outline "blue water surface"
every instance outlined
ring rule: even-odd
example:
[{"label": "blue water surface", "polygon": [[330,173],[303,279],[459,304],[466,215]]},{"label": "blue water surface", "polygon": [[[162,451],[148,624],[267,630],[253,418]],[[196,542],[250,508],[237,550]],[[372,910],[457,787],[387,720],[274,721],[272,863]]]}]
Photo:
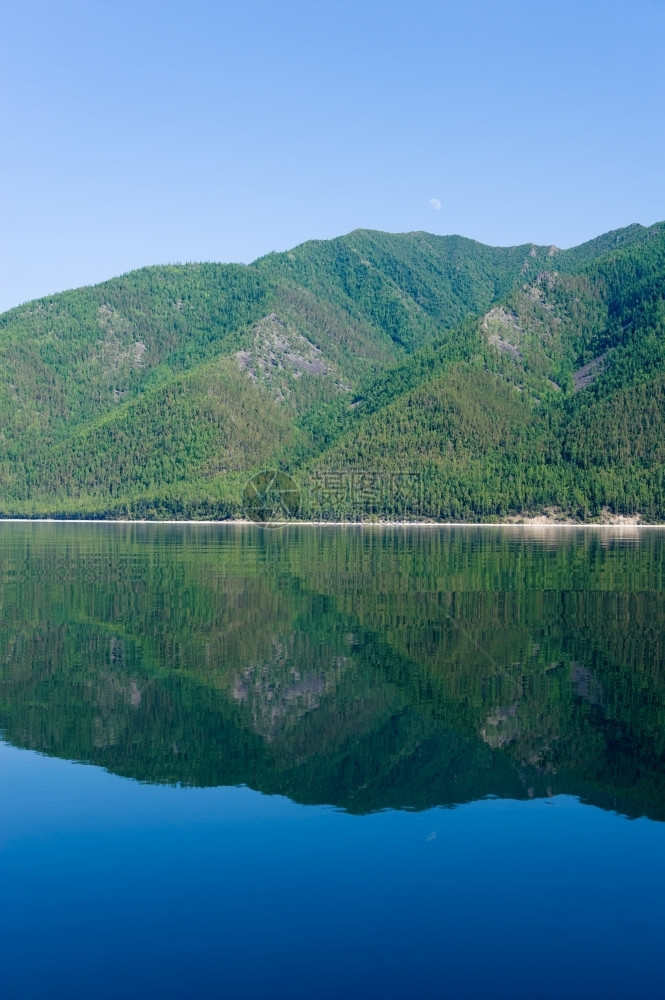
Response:
[{"label": "blue water surface", "polygon": [[545,531],[493,528],[372,529],[293,526],[280,532],[255,526],[1,524],[0,536],[0,1000],[79,1000],[115,998],[426,998],[665,998],[665,533],[654,529]]},{"label": "blue water surface", "polygon": [[514,997],[656,997],[665,994],[662,943],[665,938],[665,826],[645,819],[629,820],[566,796],[528,801],[491,799],[453,808],[352,815],[327,807],[298,805],[281,796],[265,796],[245,788],[189,788],[149,785],[111,775],[98,768],[49,758],[3,744],[0,748],[2,997],[6,999],[146,997]]}]

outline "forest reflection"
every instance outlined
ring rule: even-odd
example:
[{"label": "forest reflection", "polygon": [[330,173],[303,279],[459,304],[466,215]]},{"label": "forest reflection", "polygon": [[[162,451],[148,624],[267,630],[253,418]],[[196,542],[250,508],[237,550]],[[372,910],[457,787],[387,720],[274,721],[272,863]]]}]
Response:
[{"label": "forest reflection", "polygon": [[64,758],[87,761],[140,781],[208,785],[244,785],[305,803],[328,803],[353,812],[452,805],[492,795],[519,798],[566,793],[629,815],[665,820],[665,535],[655,530],[387,529],[291,527],[279,530],[232,526],[2,524],[0,528],[0,729],[6,742]]}]

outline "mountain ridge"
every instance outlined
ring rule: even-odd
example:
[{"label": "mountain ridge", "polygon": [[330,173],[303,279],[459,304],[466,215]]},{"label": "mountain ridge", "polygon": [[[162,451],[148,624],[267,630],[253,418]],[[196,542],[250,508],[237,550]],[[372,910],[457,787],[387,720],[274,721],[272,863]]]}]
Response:
[{"label": "mountain ridge", "polygon": [[309,484],[333,473],[417,476],[420,482],[419,502],[401,497],[399,509],[377,495],[339,498],[332,519],[481,520],[537,514],[554,506],[563,516],[592,521],[604,508],[617,515],[640,515],[645,521],[665,521],[665,492],[661,382],[665,369],[665,224],[618,229],[569,250],[541,246],[489,247],[464,237],[357,230],[331,241],[309,241],[284,253],[267,255],[248,265],[211,263],[151,266],[96,285],[34,300],[0,316],[0,513],[5,516],[241,517],[243,481],[262,468],[282,468],[303,490],[301,517],[319,517]]}]

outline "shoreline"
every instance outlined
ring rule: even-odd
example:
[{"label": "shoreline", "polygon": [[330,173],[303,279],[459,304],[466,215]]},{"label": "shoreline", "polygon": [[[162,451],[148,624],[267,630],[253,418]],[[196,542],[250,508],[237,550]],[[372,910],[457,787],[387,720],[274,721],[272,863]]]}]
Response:
[{"label": "shoreline", "polygon": [[429,528],[433,529],[448,528],[484,528],[595,529],[625,530],[646,529],[665,530],[665,523],[656,524],[644,523],[630,519],[612,522],[583,522],[550,520],[537,517],[525,521],[513,520],[488,522],[380,521],[281,521],[260,522],[246,519],[208,520],[162,519],[96,518],[13,517],[0,517],[0,523],[62,524],[131,525],[235,526],[240,527],[252,526],[266,528],[301,527],[346,528]]}]

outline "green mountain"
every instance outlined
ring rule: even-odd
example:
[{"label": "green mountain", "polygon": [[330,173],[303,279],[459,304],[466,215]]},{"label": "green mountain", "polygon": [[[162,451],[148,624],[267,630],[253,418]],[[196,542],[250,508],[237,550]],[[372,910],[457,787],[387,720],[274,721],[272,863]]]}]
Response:
[{"label": "green mountain", "polygon": [[27,303],[0,316],[0,513],[7,515],[241,517],[246,481],[261,469],[279,468],[293,476],[301,495],[300,516],[339,518],[393,517],[473,520],[534,514],[553,508],[559,516],[592,519],[603,513],[638,514],[647,521],[665,520],[665,223],[646,228],[634,225],[565,251],[552,247],[493,248],[459,237],[357,231],[339,239],[311,242],[246,266],[209,264],[147,268],[98,285]]}]

